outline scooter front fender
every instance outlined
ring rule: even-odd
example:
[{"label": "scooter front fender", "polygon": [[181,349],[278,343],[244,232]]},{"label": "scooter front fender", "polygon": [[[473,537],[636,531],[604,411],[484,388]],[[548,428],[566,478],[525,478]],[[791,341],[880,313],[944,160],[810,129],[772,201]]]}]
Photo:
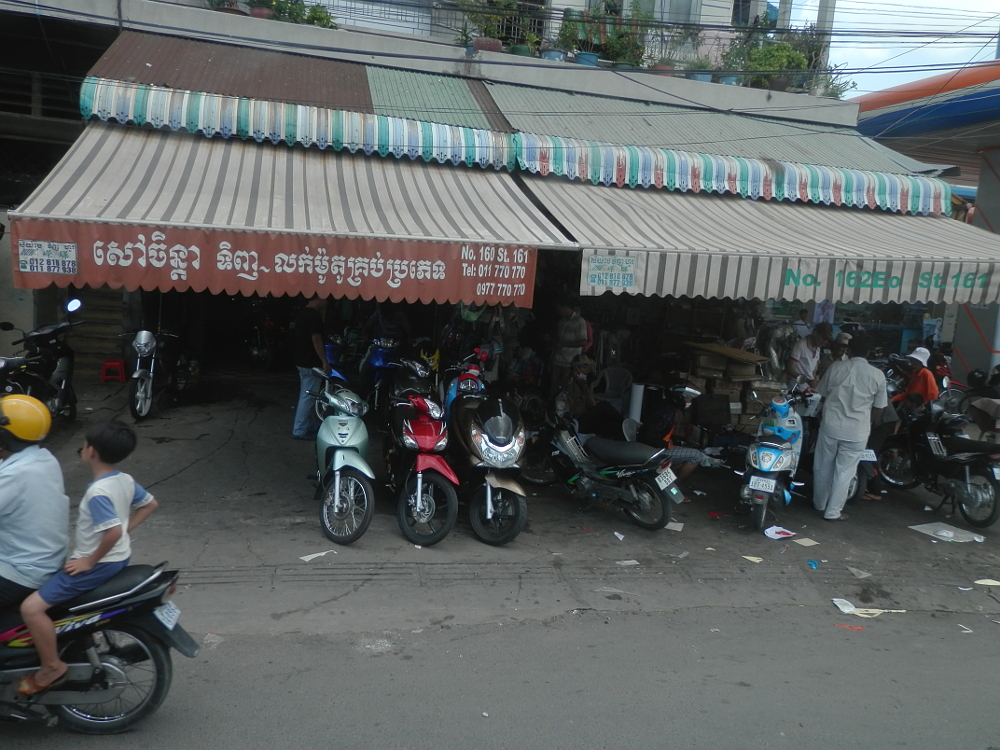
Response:
[{"label": "scooter front fender", "polygon": [[375,479],[375,474],[365,459],[360,453],[354,450],[337,450],[334,454],[331,460],[331,472],[338,472],[345,468],[353,468],[370,479]]},{"label": "scooter front fender", "polygon": [[151,377],[151,372],[147,369],[137,369],[131,376],[132,379],[147,379]]},{"label": "scooter front fender", "polygon": [[505,489],[524,497],[527,497],[527,494],[523,487],[514,479],[490,471],[485,477],[486,481],[491,487]]},{"label": "scooter front fender", "polygon": [[416,458],[415,471],[420,472],[428,470],[432,470],[436,471],[444,476],[455,485],[459,485],[459,479],[445,459],[440,454],[426,453],[419,453]]}]

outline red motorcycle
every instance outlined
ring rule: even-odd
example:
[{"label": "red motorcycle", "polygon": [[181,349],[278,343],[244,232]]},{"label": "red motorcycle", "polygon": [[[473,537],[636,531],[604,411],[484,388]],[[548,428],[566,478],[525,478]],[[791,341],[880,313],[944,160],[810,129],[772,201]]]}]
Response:
[{"label": "red motorcycle", "polygon": [[398,522],[403,535],[415,545],[429,546],[441,541],[455,525],[458,507],[456,487],[460,481],[442,455],[449,443],[443,408],[427,394],[404,393],[393,397],[390,403],[390,434],[384,442],[384,461],[389,477],[390,488],[400,491],[397,514]]}]

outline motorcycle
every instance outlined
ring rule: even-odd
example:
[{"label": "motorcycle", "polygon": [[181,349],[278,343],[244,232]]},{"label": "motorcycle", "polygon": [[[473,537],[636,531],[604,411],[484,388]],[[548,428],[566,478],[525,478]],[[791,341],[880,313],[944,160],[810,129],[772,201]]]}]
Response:
[{"label": "motorcycle", "polygon": [[[458,504],[456,488],[460,481],[441,453],[447,449],[449,439],[443,408],[428,395],[401,390],[399,394],[389,397],[389,434],[383,441],[383,456],[389,479],[389,488],[399,492],[397,519],[403,535],[414,544],[425,546],[436,544],[446,537],[455,524]],[[400,364],[409,369],[420,363],[404,360]]]},{"label": "motorcycle", "polygon": [[508,543],[518,536],[527,521],[527,494],[517,481],[518,463],[526,442],[526,432],[517,407],[507,399],[494,395],[486,395],[478,378],[478,367],[471,367],[455,379],[466,378],[466,382],[477,382],[479,386],[475,391],[467,390],[452,400],[449,427],[453,436],[452,453],[469,503],[470,523],[477,537],[488,544],[499,546]]},{"label": "motorcycle", "polygon": [[335,373],[326,376],[320,368],[314,368],[314,373],[324,381],[323,392],[309,392],[316,400],[316,410],[321,422],[316,438],[317,482],[317,494],[321,501],[319,512],[320,524],[325,534],[330,540],[339,544],[348,544],[362,537],[373,519],[375,498],[372,483],[376,476],[365,458],[367,452],[369,436],[363,418],[368,409],[367,405],[357,394],[345,387]]},{"label": "motorcycle", "polygon": [[398,365],[397,358],[397,350],[400,344],[396,339],[384,338],[377,338],[372,341],[360,367],[361,372],[370,370],[372,385],[368,400],[370,405],[375,413],[379,413],[380,407],[384,405],[390,390],[394,372]]},{"label": "motorcycle", "polygon": [[179,624],[180,610],[166,598],[176,590],[179,571],[165,569],[165,563],[155,567],[147,565],[130,565],[101,586],[51,610],[61,656],[69,665],[66,682],[33,696],[20,696],[17,691],[20,680],[36,672],[40,665],[31,638],[16,612],[0,616],[0,718],[61,722],[74,731],[87,734],[113,734],[125,732],[154,713],[163,702],[169,690],[172,676],[171,648],[192,659],[199,653],[199,646]]},{"label": "motorcycle", "polygon": [[577,497],[600,500],[623,510],[636,525],[649,530],[663,529],[670,521],[671,516],[668,498],[677,503],[683,502],[683,495],[676,485],[676,477],[670,467],[670,459],[666,449],[658,449],[627,440],[613,440],[601,437],[590,437],[583,444],[563,393],[556,400],[555,409],[547,415],[546,424],[534,439],[523,458],[521,478],[534,484],[546,484],[557,481]]},{"label": "motorcycle", "polygon": [[993,443],[970,440],[964,434],[965,426],[971,421],[967,417],[949,414],[940,402],[935,401],[919,409],[901,432],[888,438],[878,455],[878,466],[883,479],[891,486],[902,489],[910,489],[922,484],[930,491],[943,496],[935,511],[949,501],[972,527],[985,528],[995,523],[1000,515],[1000,448]]},{"label": "motorcycle", "polygon": [[[66,332],[85,321],[68,320],[58,323],[44,325],[26,333],[22,332],[22,338],[12,342],[13,346],[23,344],[25,355],[22,360],[10,357],[5,368],[6,378],[5,389],[7,393],[19,392],[33,396],[45,403],[53,417],[60,417],[71,422],[77,417],[77,397],[72,383],[75,355],[64,339]],[[81,308],[80,300],[72,299],[67,304],[65,310],[71,315]],[[7,321],[0,323],[0,331],[20,330]]]},{"label": "motorcycle", "polygon": [[[130,413],[137,422],[149,417],[156,394],[166,391],[174,395],[186,389],[191,366],[183,352],[173,356],[166,355],[170,348],[168,342],[178,340],[179,336],[164,331],[154,334],[146,329],[135,332],[131,345],[136,355],[135,369],[129,380],[128,393]],[[126,337],[134,334],[121,334]]]}]

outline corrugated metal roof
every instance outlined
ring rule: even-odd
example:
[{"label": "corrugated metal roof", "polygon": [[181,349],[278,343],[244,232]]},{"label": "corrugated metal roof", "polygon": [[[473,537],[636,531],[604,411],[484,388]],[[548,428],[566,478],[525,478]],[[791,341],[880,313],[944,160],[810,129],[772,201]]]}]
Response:
[{"label": "corrugated metal roof", "polygon": [[366,66],[356,63],[199,41],[178,37],[124,31],[92,69],[90,75],[124,81],[200,91],[217,94],[272,100],[369,113],[373,113]]},{"label": "corrugated metal roof", "polygon": [[378,67],[368,66],[368,77],[375,114],[413,119],[474,128],[491,129],[491,124],[474,98],[465,79]]},{"label": "corrugated metal roof", "polygon": [[488,82],[487,87],[493,98],[515,130],[623,145],[641,145],[728,156],[774,160],[889,173],[909,173],[922,166],[858,134],[854,129],[801,123],[698,109],[647,103]]}]

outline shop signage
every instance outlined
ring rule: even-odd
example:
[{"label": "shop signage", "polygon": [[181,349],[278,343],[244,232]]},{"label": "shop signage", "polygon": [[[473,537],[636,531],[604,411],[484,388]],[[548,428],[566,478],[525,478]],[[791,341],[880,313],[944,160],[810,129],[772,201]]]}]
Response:
[{"label": "shop signage", "polygon": [[237,231],[214,229],[137,226],[23,219],[13,222],[17,253],[14,263],[15,285],[22,288],[43,288],[51,283],[167,290],[188,290],[235,294],[325,294],[338,297],[417,302],[479,302],[530,307],[532,302],[537,249],[483,244]]},{"label": "shop signage", "polygon": [[640,255],[602,255],[594,254],[585,259],[587,264],[584,276],[584,286],[602,287],[614,291],[638,291],[641,270],[640,263],[644,257]]}]

